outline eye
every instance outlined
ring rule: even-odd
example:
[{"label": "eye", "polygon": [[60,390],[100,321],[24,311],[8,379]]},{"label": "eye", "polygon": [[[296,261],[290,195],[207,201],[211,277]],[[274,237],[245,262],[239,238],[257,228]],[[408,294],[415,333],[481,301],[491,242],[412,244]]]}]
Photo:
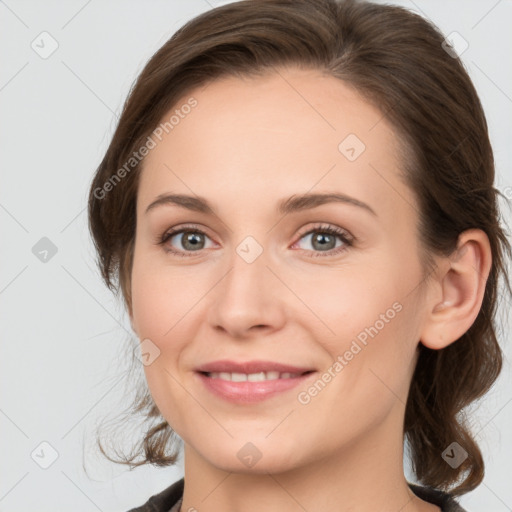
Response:
[{"label": "eye", "polygon": [[[329,225],[317,225],[301,235],[301,240],[306,240],[313,246],[313,257],[322,256],[334,256],[346,250],[353,245],[354,238],[346,231],[337,227]],[[336,245],[337,239],[342,241],[341,245]],[[294,246],[298,244],[300,242],[296,242]]]},{"label": "eye", "polygon": [[[205,240],[210,238],[202,230],[192,225],[191,226],[187,226],[165,232],[157,241],[158,244],[163,246],[165,251],[180,256],[192,256],[186,253],[199,252],[207,247]],[[178,249],[173,248],[178,244]]]},{"label": "eye", "polygon": [[[333,256],[345,251],[353,245],[354,237],[344,230],[335,226],[321,224],[311,228],[306,232],[301,234],[301,239],[292,246],[293,247],[299,244],[300,240],[308,240],[308,243],[312,244],[313,250],[301,248],[312,253],[311,257],[324,256]],[[208,248],[206,241],[211,240],[204,231],[194,225],[189,225],[167,231],[156,240],[157,245],[162,245],[165,251],[183,257],[190,257],[195,252],[199,253],[204,249]],[[341,244],[336,245],[337,240],[341,240]]]}]

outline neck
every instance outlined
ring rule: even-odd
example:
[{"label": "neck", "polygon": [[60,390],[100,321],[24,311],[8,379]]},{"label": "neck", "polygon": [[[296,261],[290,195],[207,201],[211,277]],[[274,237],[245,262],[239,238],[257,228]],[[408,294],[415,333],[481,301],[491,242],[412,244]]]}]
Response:
[{"label": "neck", "polygon": [[391,414],[376,428],[361,435],[336,451],[323,454],[312,460],[304,460],[285,470],[276,471],[268,461],[265,467],[263,458],[249,470],[240,473],[239,467],[221,469],[219,464],[205,459],[185,442],[185,484],[181,511],[196,510],[203,512],[259,512],[263,510],[270,512],[303,512],[307,510],[326,510],[340,512],[356,511],[361,512],[387,511],[416,512],[430,512],[439,511],[438,507],[428,503],[415,496],[408,486],[403,470],[403,439],[401,435],[403,422],[403,414]]}]

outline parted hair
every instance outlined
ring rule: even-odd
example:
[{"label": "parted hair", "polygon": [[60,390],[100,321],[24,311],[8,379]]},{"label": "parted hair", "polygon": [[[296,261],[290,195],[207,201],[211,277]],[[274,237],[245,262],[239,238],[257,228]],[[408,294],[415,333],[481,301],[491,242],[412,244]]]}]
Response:
[{"label": "parted hair", "polygon": [[[498,340],[498,299],[511,291],[506,259],[511,257],[511,247],[500,215],[498,198],[502,193],[494,186],[495,170],[487,123],[478,95],[460,59],[444,44],[445,36],[430,22],[403,7],[353,0],[245,0],[214,8],[188,21],[151,57],[131,88],[107,151],[93,177],[89,192],[88,219],[100,271],[107,286],[115,293],[121,291],[126,308],[131,312],[131,272],[136,226],[136,199],[142,160],[126,171],[126,163],[145,142],[176,102],[194,88],[224,76],[257,76],[287,66],[319,70],[353,87],[387,119],[404,148],[401,170],[407,183],[417,198],[423,269],[426,277],[433,268],[433,255],[449,256],[456,248],[459,235],[466,229],[479,228],[487,234],[492,252],[492,264],[479,314],[473,324],[459,339],[439,351],[422,345],[407,399],[404,424],[404,441],[408,441],[412,467],[419,482],[460,495],[478,487],[485,473],[482,454],[468,423],[465,408],[484,395],[493,385],[502,369],[502,352]],[[178,455],[175,443],[177,436],[156,407],[147,388],[140,387],[128,411],[150,422],[129,454],[115,450],[115,458],[108,454],[98,436],[99,449],[109,460],[134,467],[144,464],[175,465]],[[441,457],[444,450],[455,441],[469,454],[461,465],[454,469]],[[124,165],[123,177],[108,188],[104,187]],[[500,291],[500,275],[506,286]]]}]

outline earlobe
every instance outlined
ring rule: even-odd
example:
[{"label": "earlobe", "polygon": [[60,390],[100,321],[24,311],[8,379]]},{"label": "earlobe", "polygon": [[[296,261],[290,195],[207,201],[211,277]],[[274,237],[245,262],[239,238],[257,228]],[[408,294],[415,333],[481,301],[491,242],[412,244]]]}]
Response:
[{"label": "earlobe", "polygon": [[443,269],[436,281],[435,285],[439,288],[439,293],[426,304],[426,317],[421,336],[421,343],[429,348],[436,350],[444,348],[461,337],[471,327],[478,315],[483,300],[487,279],[492,265],[492,255],[488,238],[483,230],[475,229],[469,229],[460,234],[457,248],[451,256],[441,261],[439,268]]}]

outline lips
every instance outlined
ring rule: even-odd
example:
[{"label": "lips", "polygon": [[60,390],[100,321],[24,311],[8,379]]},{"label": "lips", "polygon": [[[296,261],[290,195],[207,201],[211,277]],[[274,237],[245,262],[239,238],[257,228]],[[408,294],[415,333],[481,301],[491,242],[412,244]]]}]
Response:
[{"label": "lips", "polygon": [[220,360],[201,365],[195,369],[198,380],[210,393],[226,401],[239,405],[246,404],[254,404],[278,395],[286,396],[286,392],[314,378],[317,371],[311,367],[295,366],[271,361],[257,360],[242,362],[227,360]]},{"label": "lips", "polygon": [[303,374],[315,371],[315,369],[310,367],[301,367],[284,364],[272,361],[257,360],[242,362],[237,362],[229,360],[219,360],[213,362],[207,363],[196,368],[196,371],[206,374],[215,373],[230,373],[253,374],[263,372],[274,372],[296,374],[302,375]]}]

